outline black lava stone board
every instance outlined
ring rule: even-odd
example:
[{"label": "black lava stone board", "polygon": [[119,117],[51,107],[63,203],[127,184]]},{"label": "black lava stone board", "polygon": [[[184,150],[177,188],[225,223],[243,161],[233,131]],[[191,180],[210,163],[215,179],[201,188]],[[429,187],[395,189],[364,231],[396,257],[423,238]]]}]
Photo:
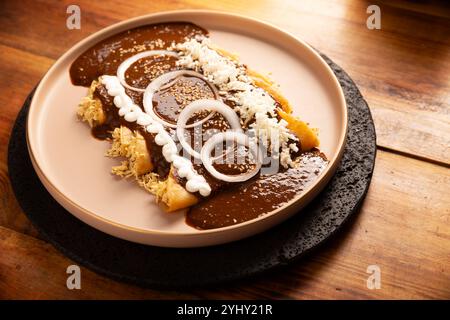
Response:
[{"label": "black lava stone board", "polygon": [[301,212],[280,225],[258,235],[232,243],[210,247],[186,249],[165,248],[143,245],[116,238],[95,229],[77,219],[54,200],[41,183],[33,169],[27,149],[26,136],[26,120],[33,91],[28,97],[16,120],[9,143],[8,158],[9,173],[13,190],[22,209],[44,238],[65,255],[77,263],[114,279],[131,283],[146,287],[167,288],[179,288],[205,286],[225,282],[259,274],[275,267],[283,266],[302,256],[328,239],[340,228],[349,217],[358,212],[369,186],[374,166],[376,153],[376,136],[373,122],[369,108],[353,81],[342,69],[322,54],[337,76],[344,92],[348,108],[349,125],[345,151],[339,167],[327,187]]}]

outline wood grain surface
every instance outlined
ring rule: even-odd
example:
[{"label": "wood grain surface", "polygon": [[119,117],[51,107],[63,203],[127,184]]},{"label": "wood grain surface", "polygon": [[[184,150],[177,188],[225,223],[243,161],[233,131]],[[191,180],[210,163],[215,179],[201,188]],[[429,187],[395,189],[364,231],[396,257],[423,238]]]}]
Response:
[{"label": "wood grain surface", "polygon": [[[222,299],[226,298],[351,299],[379,298],[389,299],[450,298],[450,7],[443,1],[375,1],[343,0],[273,1],[263,0],[239,1],[235,0],[219,1],[76,1],[81,9],[81,30],[67,30],[66,23],[68,1],[25,1],[0,1],[0,297],[4,299],[85,299],[150,298],[158,299],[195,298]],[[6,160],[9,137],[16,116],[27,95],[58,57],[80,40],[103,27],[128,18],[159,11],[191,8],[215,9],[243,14],[270,22],[300,37],[327,55],[346,70],[359,86],[372,111],[376,126],[379,150],[372,184],[360,213],[334,239],[310,256],[289,266],[259,277],[214,287],[184,291],[160,291],[141,288],[107,279],[82,267],[82,290],[68,290],[66,286],[66,268],[72,263],[42,239],[21,210],[12,192],[8,177]],[[372,3],[381,7],[381,30],[369,30],[366,26],[367,8]],[[381,289],[369,290],[366,285],[368,265],[378,265],[381,269]]]}]

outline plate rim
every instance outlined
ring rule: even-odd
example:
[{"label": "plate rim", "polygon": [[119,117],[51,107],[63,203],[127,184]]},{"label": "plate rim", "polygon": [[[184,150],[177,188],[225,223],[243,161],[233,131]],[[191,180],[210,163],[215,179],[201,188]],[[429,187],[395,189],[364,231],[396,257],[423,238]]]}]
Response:
[{"label": "plate rim", "polygon": [[[216,10],[194,9],[163,11],[139,16],[129,19],[123,20],[101,29],[77,42],[56,60],[44,76],[37,87],[32,99],[26,123],[26,136],[27,146],[33,166],[37,173],[39,178],[46,188],[62,206],[78,219],[97,229],[97,227],[81,218],[66,207],[57,197],[60,197],[79,210],[94,219],[121,229],[141,234],[148,235],[191,237],[205,236],[241,228],[272,217],[292,206],[303,198],[310,198],[305,204],[314,198],[327,184],[335,172],[343,154],[348,130],[348,108],[343,91],[336,76],[330,67],[317,51],[304,41],[291,33],[268,22],[255,18],[240,14]],[[326,70],[329,76],[337,88],[339,103],[342,107],[343,129],[339,138],[338,151],[330,161],[330,163],[318,179],[300,194],[283,206],[259,217],[237,224],[214,229],[202,230],[192,228],[192,232],[182,232],[164,231],[152,229],[144,229],[119,223],[100,216],[76,203],[59,190],[45,174],[35,156],[30,138],[32,127],[30,123],[34,113],[38,108],[36,104],[37,96],[42,95],[43,86],[47,81],[50,75],[62,62],[68,56],[74,51],[88,43],[113,31],[121,32],[120,28],[130,24],[143,25],[152,23],[150,19],[167,18],[165,22],[176,21],[170,18],[178,14],[185,14],[187,21],[189,15],[216,15],[228,18],[246,20],[252,23],[266,26],[286,35],[293,40],[300,44],[312,53]]]}]

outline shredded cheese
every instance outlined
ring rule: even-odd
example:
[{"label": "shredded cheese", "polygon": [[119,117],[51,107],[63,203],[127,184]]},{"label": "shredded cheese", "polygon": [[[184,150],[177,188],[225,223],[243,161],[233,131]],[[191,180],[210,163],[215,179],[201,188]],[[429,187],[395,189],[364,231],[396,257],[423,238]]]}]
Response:
[{"label": "shredded cheese", "polygon": [[292,148],[293,142],[299,140],[287,127],[288,123],[284,119],[278,120],[276,110],[277,106],[276,102],[267,91],[255,85],[251,77],[248,76],[245,66],[230,58],[220,54],[217,50],[213,49],[208,38],[199,36],[176,45],[174,45],[172,49],[177,51],[180,57],[177,63],[181,67],[194,70],[201,73],[211,82],[219,88],[219,93],[227,100],[234,102],[235,108],[239,115],[243,124],[247,124],[254,119],[249,126],[250,131],[253,131],[255,137],[258,137],[266,149],[275,143],[273,139],[277,139],[276,144],[281,149],[280,154],[276,152],[271,155],[275,157],[279,157],[280,163],[284,168],[295,165],[290,154],[290,150],[295,150]]}]

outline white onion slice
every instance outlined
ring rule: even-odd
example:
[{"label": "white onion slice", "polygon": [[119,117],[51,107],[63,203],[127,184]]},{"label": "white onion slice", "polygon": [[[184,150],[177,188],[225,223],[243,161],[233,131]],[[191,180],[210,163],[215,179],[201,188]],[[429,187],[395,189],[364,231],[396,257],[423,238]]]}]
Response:
[{"label": "white onion slice", "polygon": [[191,145],[186,141],[184,133],[186,128],[189,128],[186,125],[187,122],[192,115],[200,111],[205,110],[209,110],[217,112],[223,115],[228,122],[231,127],[231,129],[237,132],[241,132],[242,130],[239,118],[233,109],[221,101],[217,100],[205,99],[201,99],[192,102],[183,109],[180,114],[178,120],[176,133],[179,141],[182,146],[189,154],[198,159],[202,158],[201,157],[200,153],[192,149]]},{"label": "white onion slice", "polygon": [[122,85],[128,89],[140,92],[145,92],[145,89],[135,87],[128,85],[125,79],[125,73],[128,68],[133,64],[139,60],[148,57],[158,55],[164,55],[178,57],[177,53],[172,51],[162,50],[153,50],[149,51],[144,51],[130,57],[122,62],[119,66],[117,70],[117,76]]},{"label": "white onion slice", "polygon": [[[185,75],[196,77],[201,79],[208,83],[211,88],[212,88],[215,98],[219,100],[219,95],[217,90],[214,85],[209,83],[205,77],[201,74],[197,72],[189,70],[180,70],[168,72],[158,77],[151,82],[145,90],[143,98],[143,104],[145,112],[149,115],[155,120],[168,127],[172,128],[176,128],[180,125],[171,123],[163,119],[156,114],[153,107],[153,94],[162,88],[170,86],[173,82],[174,79],[180,76]],[[199,125],[209,120],[213,116],[214,112],[211,112],[210,114],[201,120],[192,124],[186,125],[185,123],[185,128],[191,128]]]},{"label": "white onion slice", "polygon": [[[261,149],[256,144],[251,142],[248,136],[241,132],[229,131],[218,133],[208,139],[202,148],[201,153],[201,159],[205,168],[211,175],[220,180],[228,182],[240,182],[248,180],[257,174],[261,168],[262,156]],[[247,146],[252,153],[256,158],[256,164],[253,170],[237,175],[228,175],[221,173],[214,168],[213,163],[213,158],[211,157],[211,153],[215,146],[219,143],[232,140],[241,145]]]}]

